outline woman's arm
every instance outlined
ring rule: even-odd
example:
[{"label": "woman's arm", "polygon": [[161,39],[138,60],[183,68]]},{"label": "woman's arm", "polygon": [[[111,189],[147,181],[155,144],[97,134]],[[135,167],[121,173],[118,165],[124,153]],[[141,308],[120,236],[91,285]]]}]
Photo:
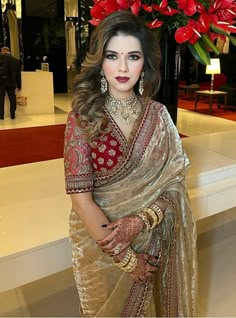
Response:
[{"label": "woman's arm", "polygon": [[[102,247],[103,251],[111,255],[115,254],[113,249],[118,247],[121,252],[125,250],[132,242],[141,231],[145,228],[145,224],[143,220],[137,215],[130,215],[132,216],[127,216],[120,219],[116,221],[111,222],[105,226],[108,229],[112,229],[113,231],[109,233],[107,237],[102,240],[98,240],[98,244]],[[168,205],[168,201],[160,199],[154,203],[162,210],[163,215]]]},{"label": "woman's arm", "polygon": [[95,241],[104,239],[106,236],[112,232],[112,229],[108,229],[100,226],[104,224],[109,224],[109,221],[103,212],[99,207],[93,200],[92,192],[81,193],[71,194],[72,206],[72,210],[75,211],[87,229],[87,230],[90,235]]},{"label": "woman's arm", "polygon": [[[102,225],[110,223],[104,213],[94,201],[92,196],[92,192],[87,192],[83,193],[71,194],[72,206],[73,211],[75,211],[87,229],[87,230],[90,235],[95,241],[103,239],[109,235],[115,229],[109,229],[100,225]],[[154,274],[159,268],[150,264],[149,265],[149,261],[155,261],[155,257],[150,255],[144,254],[137,254],[137,264],[134,270],[131,275],[135,281],[149,281],[153,279]],[[125,257],[126,251],[124,250],[123,252],[116,256],[117,260],[120,261]],[[127,226],[130,228],[130,225]]]}]

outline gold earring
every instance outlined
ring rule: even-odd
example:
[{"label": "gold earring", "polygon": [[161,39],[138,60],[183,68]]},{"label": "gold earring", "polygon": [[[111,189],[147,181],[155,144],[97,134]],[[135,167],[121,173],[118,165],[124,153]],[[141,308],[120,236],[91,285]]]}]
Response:
[{"label": "gold earring", "polygon": [[140,95],[142,95],[144,90],[143,86],[144,82],[144,74],[146,73],[142,72],[141,72],[139,84],[139,91]]},{"label": "gold earring", "polygon": [[100,73],[101,77],[101,85],[100,89],[103,95],[106,91],[107,91],[108,87],[107,81],[104,74],[103,70],[102,69]]}]

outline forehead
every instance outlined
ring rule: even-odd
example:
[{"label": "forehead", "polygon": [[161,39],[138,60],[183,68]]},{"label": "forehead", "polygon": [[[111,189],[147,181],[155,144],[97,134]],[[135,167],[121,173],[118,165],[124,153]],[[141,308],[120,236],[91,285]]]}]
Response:
[{"label": "forehead", "polygon": [[142,52],[143,51],[142,49],[140,40],[134,36],[131,35],[119,34],[114,36],[112,36],[107,45],[106,50],[112,50],[117,52],[121,51],[121,50],[125,52],[125,51],[129,52],[130,51],[138,51]]}]

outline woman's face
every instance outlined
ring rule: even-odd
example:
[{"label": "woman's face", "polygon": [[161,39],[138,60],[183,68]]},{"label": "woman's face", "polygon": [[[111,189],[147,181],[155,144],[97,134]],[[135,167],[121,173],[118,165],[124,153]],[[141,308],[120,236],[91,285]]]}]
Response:
[{"label": "woman's face", "polygon": [[118,34],[117,36],[113,36],[108,43],[107,47],[104,53],[105,55],[104,60],[102,66],[105,76],[107,80],[110,94],[117,98],[125,98],[131,95],[134,86],[137,82],[143,69],[144,61],[143,51],[142,50],[140,41],[135,37],[130,35]]}]

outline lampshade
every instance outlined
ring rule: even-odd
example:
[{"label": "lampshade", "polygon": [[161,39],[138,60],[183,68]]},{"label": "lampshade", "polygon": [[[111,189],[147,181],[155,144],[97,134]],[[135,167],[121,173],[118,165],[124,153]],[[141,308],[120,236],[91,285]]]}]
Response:
[{"label": "lampshade", "polygon": [[206,74],[220,74],[221,72],[220,63],[220,59],[218,58],[214,58],[210,59],[210,64],[206,66]]}]

